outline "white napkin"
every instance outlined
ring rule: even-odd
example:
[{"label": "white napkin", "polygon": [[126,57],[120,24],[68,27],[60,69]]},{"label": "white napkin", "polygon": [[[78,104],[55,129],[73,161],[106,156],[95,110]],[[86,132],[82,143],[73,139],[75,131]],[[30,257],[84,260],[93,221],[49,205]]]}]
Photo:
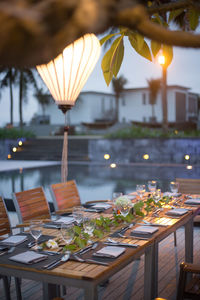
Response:
[{"label": "white napkin", "polygon": [[46,259],[47,257],[48,259],[48,255],[40,254],[36,252],[32,251],[28,251],[21,253],[13,256],[8,259],[18,262],[27,264],[31,264],[39,262]]},{"label": "white napkin", "polygon": [[200,205],[200,198],[191,198],[193,199],[189,199],[185,201],[185,204],[193,204]]},{"label": "white napkin", "polygon": [[157,231],[158,231],[159,228],[154,226],[145,226],[147,225],[143,226],[143,225],[136,228],[134,230],[133,229],[131,233],[136,234],[142,234],[146,235],[144,234],[150,234],[148,235],[155,233]]},{"label": "white napkin", "polygon": [[112,258],[116,258],[121,255],[121,254],[125,252],[125,248],[114,246],[107,246],[103,248],[93,254],[93,256],[104,257]]},{"label": "white napkin", "polygon": [[166,213],[167,215],[176,216],[181,216],[187,213],[189,211],[187,209],[181,208],[176,208],[171,210],[170,210],[167,212]]},{"label": "white napkin", "polygon": [[57,220],[53,222],[56,223],[60,223],[69,224],[74,222],[75,221],[73,217],[67,216],[65,217],[61,217]]},{"label": "white napkin", "polygon": [[93,207],[91,208],[100,209],[107,209],[111,207],[111,205],[109,204],[103,203],[99,203],[91,206]]},{"label": "white napkin", "polygon": [[5,239],[0,242],[1,244],[5,244],[11,246],[15,246],[22,243],[26,240],[27,240],[27,237],[26,236],[14,235],[16,236],[11,236]]}]

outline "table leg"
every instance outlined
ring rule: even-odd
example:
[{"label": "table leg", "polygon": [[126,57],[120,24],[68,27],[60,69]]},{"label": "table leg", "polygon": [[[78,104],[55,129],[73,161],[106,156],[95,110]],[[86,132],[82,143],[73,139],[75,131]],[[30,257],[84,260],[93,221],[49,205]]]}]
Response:
[{"label": "table leg", "polygon": [[185,261],[189,263],[192,263],[193,261],[193,219],[191,218],[185,225]]},{"label": "table leg", "polygon": [[90,286],[86,287],[84,291],[85,291],[84,295],[84,299],[87,300],[98,300],[98,297],[97,286],[91,285],[93,286]]},{"label": "table leg", "polygon": [[145,248],[145,257],[144,276],[144,300],[149,300],[154,299],[157,295],[157,287],[158,267],[158,244],[156,243]]},{"label": "table leg", "polygon": [[60,295],[60,286],[54,284],[44,283],[43,284],[43,300],[51,300],[56,297],[59,297]]}]

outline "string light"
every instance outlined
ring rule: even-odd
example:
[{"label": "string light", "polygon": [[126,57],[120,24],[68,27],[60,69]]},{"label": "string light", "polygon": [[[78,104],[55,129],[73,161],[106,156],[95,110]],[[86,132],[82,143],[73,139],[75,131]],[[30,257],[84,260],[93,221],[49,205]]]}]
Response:
[{"label": "string light", "polygon": [[104,157],[105,161],[106,160],[110,159],[110,155],[109,154],[105,154]]}]

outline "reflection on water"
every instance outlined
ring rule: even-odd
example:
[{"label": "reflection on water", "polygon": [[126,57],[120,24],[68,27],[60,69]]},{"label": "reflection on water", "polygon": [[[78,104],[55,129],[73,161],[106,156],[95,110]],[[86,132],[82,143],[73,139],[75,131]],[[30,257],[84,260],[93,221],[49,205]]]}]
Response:
[{"label": "reflection on water", "polygon": [[[167,191],[169,188],[169,181],[173,180],[177,177],[188,178],[200,178],[200,167],[195,167],[191,170],[187,170],[185,166],[166,166],[168,167],[145,165],[146,166],[127,165],[119,166],[112,170],[109,165],[85,164],[70,164],[69,166],[69,175],[68,180],[75,179],[77,183],[82,203],[92,200],[99,199],[106,199],[111,198],[113,192],[115,191],[127,193],[135,190],[136,184],[146,184],[148,180],[157,180],[162,191]],[[33,169],[27,169],[9,172],[0,172],[0,193],[6,198],[12,198],[12,192],[18,192],[24,190],[26,190],[40,186],[44,187],[48,200],[51,201],[51,197],[48,188],[50,184],[60,182],[60,166],[53,166],[49,167],[44,167]]]}]

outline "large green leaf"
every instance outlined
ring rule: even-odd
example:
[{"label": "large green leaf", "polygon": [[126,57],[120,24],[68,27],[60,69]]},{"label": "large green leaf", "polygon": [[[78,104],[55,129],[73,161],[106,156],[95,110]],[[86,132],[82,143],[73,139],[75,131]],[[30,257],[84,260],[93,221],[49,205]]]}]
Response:
[{"label": "large green leaf", "polygon": [[144,41],[143,46],[140,50],[138,43],[138,42],[136,38],[135,34],[130,34],[128,37],[131,45],[135,50],[136,52],[145,58],[151,61],[152,61],[151,53],[148,45],[146,42],[147,41]]},{"label": "large green leaf", "polygon": [[155,58],[161,48],[161,43],[159,43],[155,41],[152,40],[151,43],[151,48],[154,58]]},{"label": "large green leaf", "polygon": [[185,9],[176,9],[178,10],[171,11],[169,15],[168,22],[172,22],[170,21],[174,20],[174,18],[175,18],[181,14],[184,10]]},{"label": "large green leaf", "polygon": [[106,84],[109,85],[112,79],[113,75],[116,77],[120,69],[124,54],[124,48],[123,39],[124,35],[122,35],[116,39],[113,43],[108,51],[107,51],[102,60],[102,64],[101,64],[105,81],[106,81]]},{"label": "large green leaf", "polygon": [[108,40],[114,36],[121,34],[119,32],[117,33],[110,34],[104,37],[100,40],[100,44],[102,45]]},{"label": "large green leaf", "polygon": [[168,45],[163,45],[163,49],[162,47],[163,53],[166,59],[166,63],[165,64],[167,68],[171,63],[173,58],[173,47]]},{"label": "large green leaf", "polygon": [[136,34],[136,38],[139,51],[140,50],[141,51],[144,45],[144,36],[140,35],[141,34]]},{"label": "large green leaf", "polygon": [[197,28],[199,20],[199,12],[193,9],[190,9],[189,12],[189,19],[190,27],[193,31],[194,30]]}]

